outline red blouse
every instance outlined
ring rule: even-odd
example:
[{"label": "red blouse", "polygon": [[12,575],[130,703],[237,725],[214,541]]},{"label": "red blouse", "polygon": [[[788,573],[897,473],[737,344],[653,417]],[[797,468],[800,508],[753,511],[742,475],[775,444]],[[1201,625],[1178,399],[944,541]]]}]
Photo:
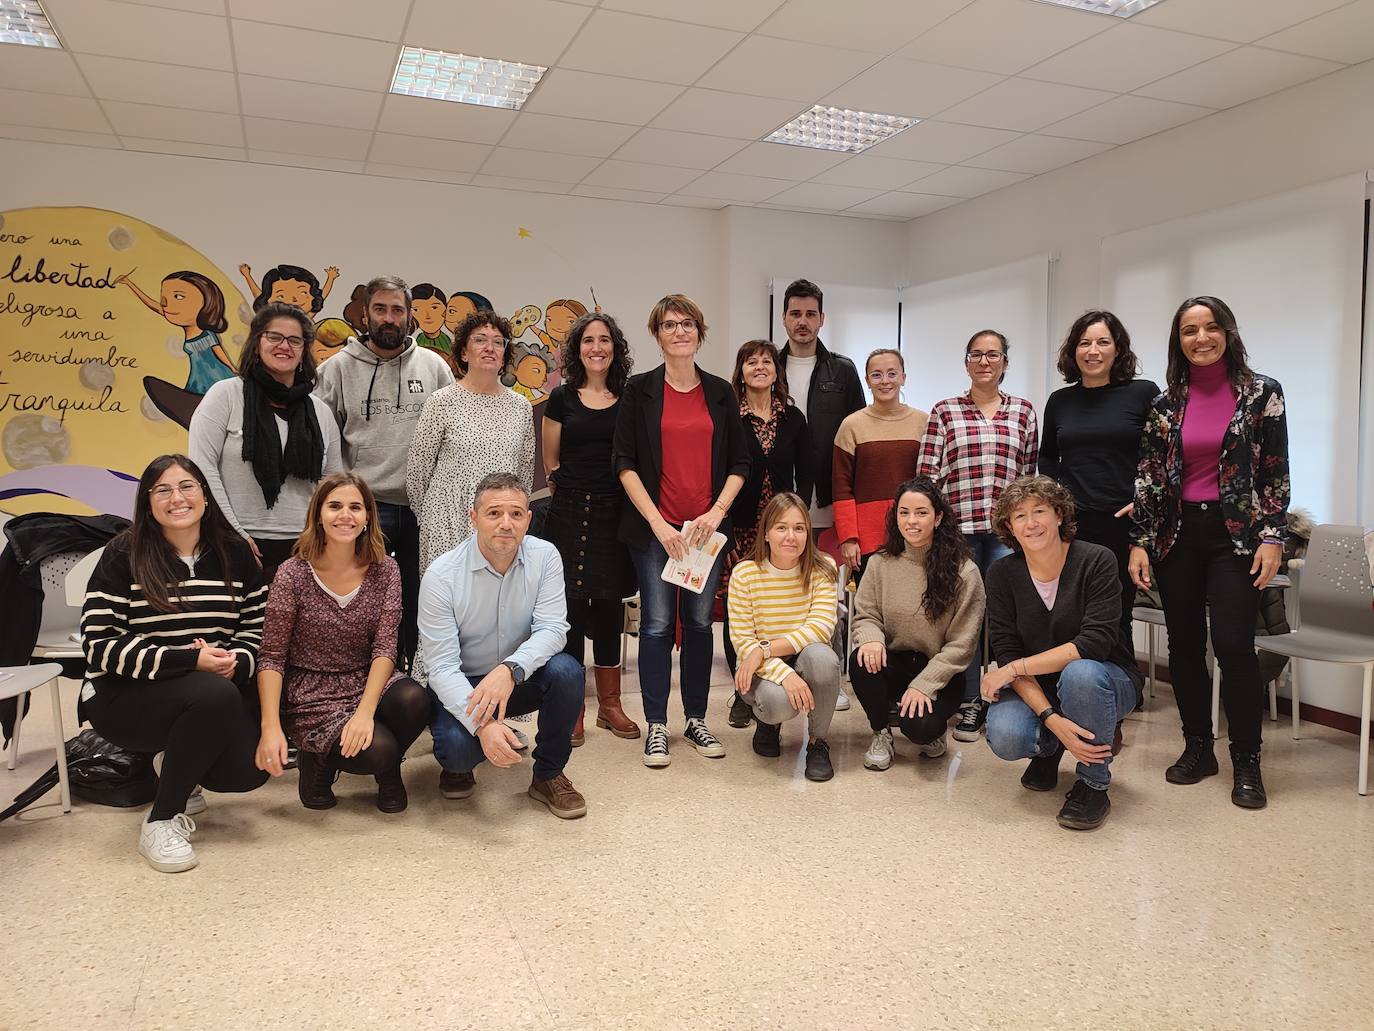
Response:
[{"label": "red blouse", "polygon": [[704,513],[712,505],[711,448],[713,425],[706,402],[703,387],[699,382],[691,391],[680,392],[665,383],[661,428],[662,462],[659,488],[659,510],[664,519],[677,526]]}]

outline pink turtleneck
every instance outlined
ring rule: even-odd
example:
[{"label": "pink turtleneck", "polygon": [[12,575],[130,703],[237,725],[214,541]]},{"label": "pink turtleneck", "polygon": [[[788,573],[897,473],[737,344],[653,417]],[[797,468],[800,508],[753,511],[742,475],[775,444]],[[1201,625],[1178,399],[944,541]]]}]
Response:
[{"label": "pink turtleneck", "polygon": [[1236,408],[1237,395],[1229,380],[1229,360],[1224,358],[1208,366],[1192,366],[1189,370],[1189,389],[1182,425],[1183,462],[1182,485],[1182,499],[1186,502],[1210,502],[1219,500],[1219,461],[1224,435]]}]

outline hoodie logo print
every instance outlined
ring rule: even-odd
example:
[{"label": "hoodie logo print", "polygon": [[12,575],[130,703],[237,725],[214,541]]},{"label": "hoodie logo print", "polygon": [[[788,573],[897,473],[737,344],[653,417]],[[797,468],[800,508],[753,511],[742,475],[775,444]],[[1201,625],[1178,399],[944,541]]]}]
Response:
[{"label": "hoodie logo print", "polygon": [[424,385],[421,380],[411,379],[407,381],[407,389],[410,394],[420,394],[424,393]]}]

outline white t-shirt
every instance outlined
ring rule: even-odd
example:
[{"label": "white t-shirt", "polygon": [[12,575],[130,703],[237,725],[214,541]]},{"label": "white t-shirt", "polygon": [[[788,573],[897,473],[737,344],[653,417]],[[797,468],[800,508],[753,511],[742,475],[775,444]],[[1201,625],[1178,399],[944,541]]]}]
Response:
[{"label": "white t-shirt", "polygon": [[[804,416],[807,415],[807,405],[810,383],[816,367],[817,358],[815,354],[805,358],[789,355],[786,365],[786,369],[789,388],[793,400]],[[810,516],[814,528],[819,529],[834,526],[833,506],[818,507],[813,496]]]}]

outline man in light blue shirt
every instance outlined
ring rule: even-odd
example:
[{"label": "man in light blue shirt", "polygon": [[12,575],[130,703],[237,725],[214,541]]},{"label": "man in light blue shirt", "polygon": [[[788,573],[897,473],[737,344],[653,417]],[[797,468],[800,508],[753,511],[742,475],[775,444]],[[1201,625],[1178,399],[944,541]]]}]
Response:
[{"label": "man in light blue shirt", "polygon": [[530,518],[528,491],[517,476],[493,472],[478,482],[470,515],[475,535],[431,563],[420,586],[418,626],[434,704],[431,728],[435,755],[442,767],[440,789],[445,798],[467,798],[475,789],[474,767],[485,759],[501,769],[520,762],[515,733],[503,723],[505,717],[539,711],[530,795],[562,819],[585,816],[586,803],[563,773],[571,751],[571,734],[584,701],[584,669],[563,650],[568,626],[562,562],[554,545],[526,535]]}]

